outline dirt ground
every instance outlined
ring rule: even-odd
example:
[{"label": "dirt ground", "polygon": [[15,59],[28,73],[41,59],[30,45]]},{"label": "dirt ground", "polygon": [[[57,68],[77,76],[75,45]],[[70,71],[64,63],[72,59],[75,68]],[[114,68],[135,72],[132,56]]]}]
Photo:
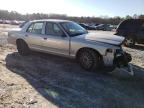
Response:
[{"label": "dirt ground", "polygon": [[[71,60],[61,57],[47,54],[39,53],[34,53],[28,56],[22,56],[17,53],[16,47],[12,45],[6,44],[6,40],[0,47],[0,108],[61,108],[144,108],[144,50],[144,46],[140,45],[137,45],[133,48],[125,48],[123,49],[132,54],[133,60],[131,63],[133,65],[135,74],[133,77],[119,69],[117,69],[112,72],[108,74],[104,73],[101,73],[101,71],[93,72],[88,72],[80,68],[80,67],[75,61]],[[1,29],[0,36],[0,40],[4,41],[4,37],[7,35],[6,31]]]}]

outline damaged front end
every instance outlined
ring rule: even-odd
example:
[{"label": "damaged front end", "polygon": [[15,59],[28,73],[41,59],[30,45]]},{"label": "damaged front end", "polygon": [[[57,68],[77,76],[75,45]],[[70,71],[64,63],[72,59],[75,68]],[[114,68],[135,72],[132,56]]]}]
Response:
[{"label": "damaged front end", "polygon": [[114,58],[113,62],[114,66],[119,68],[127,72],[132,75],[134,75],[134,73],[132,67],[132,66],[128,63],[132,61],[132,58],[130,54],[126,52],[121,49],[116,49],[114,56]]},{"label": "damaged front end", "polygon": [[121,49],[116,49],[114,56],[114,61],[113,62],[116,67],[120,67],[118,68],[125,66],[123,67],[128,66],[128,63],[131,62],[132,58],[130,54],[125,52]]},{"label": "damaged front end", "polygon": [[107,50],[105,55],[103,57],[103,61],[105,66],[108,67],[118,68],[129,73],[129,74],[134,75],[132,67],[130,63],[128,63],[132,61],[132,58],[130,54],[124,51],[123,50],[121,47],[119,48],[113,49],[115,50],[109,49]]}]

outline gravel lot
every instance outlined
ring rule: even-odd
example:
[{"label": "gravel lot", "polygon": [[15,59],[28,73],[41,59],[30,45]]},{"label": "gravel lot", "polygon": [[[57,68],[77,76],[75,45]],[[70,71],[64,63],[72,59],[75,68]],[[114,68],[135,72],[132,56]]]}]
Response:
[{"label": "gravel lot", "polygon": [[[144,108],[144,50],[144,46],[138,45],[132,49],[128,48],[123,48],[128,52],[132,54],[133,60],[131,63],[134,67],[135,76],[131,76],[119,69],[117,69],[112,72],[108,74],[104,73],[103,74],[99,71],[91,73],[83,70],[79,66],[75,61],[60,57],[47,54],[39,53],[33,53],[33,55],[28,56],[24,57],[18,54],[15,46],[11,45],[6,45],[5,38],[7,34],[0,25],[0,42],[4,42],[0,46],[0,108],[58,108],[56,107],[63,108]],[[111,34],[113,32],[106,32]]]}]

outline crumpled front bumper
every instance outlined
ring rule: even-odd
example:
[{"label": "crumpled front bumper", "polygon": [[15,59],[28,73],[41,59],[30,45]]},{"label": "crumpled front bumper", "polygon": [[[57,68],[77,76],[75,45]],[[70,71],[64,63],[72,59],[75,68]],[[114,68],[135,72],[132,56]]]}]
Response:
[{"label": "crumpled front bumper", "polygon": [[103,56],[103,60],[104,66],[108,68],[109,67],[110,68],[114,68],[112,69],[117,68],[119,68],[125,71],[126,72],[127,72],[132,75],[134,75],[133,68],[131,64],[129,62],[133,61],[132,60],[132,58],[130,54],[126,52],[125,53],[122,49],[118,49],[114,52],[116,53],[107,53],[106,56]]},{"label": "crumpled front bumper", "polygon": [[114,58],[113,62],[114,66],[118,67],[119,68],[128,66],[128,63],[131,62],[132,58],[130,54],[121,50],[117,50],[115,54],[114,53]]},{"label": "crumpled front bumper", "polygon": [[125,52],[121,49],[115,49],[117,50],[113,53],[107,53],[104,57],[103,55],[103,60],[104,66],[109,67],[120,67],[118,68],[123,67],[124,67],[128,65],[128,64],[132,59],[131,55],[130,54]]},{"label": "crumpled front bumper", "polygon": [[129,62],[133,61],[132,60],[132,58],[130,54],[122,51],[120,52],[115,54],[114,61],[114,65],[119,68],[123,71],[128,73],[133,76],[134,74],[133,67]]}]

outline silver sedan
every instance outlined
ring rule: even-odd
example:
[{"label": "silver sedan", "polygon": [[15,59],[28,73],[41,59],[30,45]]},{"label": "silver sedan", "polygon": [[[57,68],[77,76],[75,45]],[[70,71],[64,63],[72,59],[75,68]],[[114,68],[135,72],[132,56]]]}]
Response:
[{"label": "silver sedan", "polygon": [[9,43],[17,45],[18,52],[22,55],[28,55],[32,49],[33,50],[43,52],[50,53],[58,55],[76,59],[83,68],[87,70],[97,69],[101,66],[116,67],[116,66],[121,67],[122,65],[125,66],[131,61],[131,56],[125,52],[123,50],[121,46],[124,40],[124,38],[123,37],[101,33],[90,33],[88,32],[82,27],[78,24],[74,22],[65,20],[53,20],[47,19],[49,20],[38,20],[30,21],[25,24],[21,30],[17,31],[10,31],[8,34],[8,41]]}]

